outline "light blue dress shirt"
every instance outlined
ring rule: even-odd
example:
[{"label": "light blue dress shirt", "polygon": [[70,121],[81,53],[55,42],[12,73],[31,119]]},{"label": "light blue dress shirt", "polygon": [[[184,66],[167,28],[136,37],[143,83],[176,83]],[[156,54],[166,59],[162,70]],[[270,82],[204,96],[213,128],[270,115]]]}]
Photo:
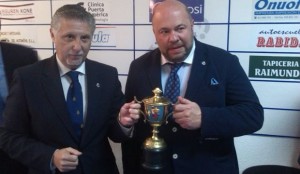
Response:
[{"label": "light blue dress shirt", "polygon": [[8,94],[8,90],[6,78],[5,73],[3,59],[1,48],[0,46],[0,125],[2,124],[3,120],[3,112],[5,104],[6,98]]}]

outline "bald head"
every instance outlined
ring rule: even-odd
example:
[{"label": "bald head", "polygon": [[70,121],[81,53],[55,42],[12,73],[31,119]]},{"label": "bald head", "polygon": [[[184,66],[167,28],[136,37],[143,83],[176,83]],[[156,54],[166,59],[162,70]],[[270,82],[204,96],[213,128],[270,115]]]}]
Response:
[{"label": "bald head", "polygon": [[172,62],[179,62],[184,60],[189,54],[192,48],[193,44],[193,20],[187,8],[184,4],[179,1],[175,0],[167,0],[156,4],[153,9],[152,23],[152,27],[159,49],[166,59]]},{"label": "bald head", "polygon": [[154,18],[156,14],[157,15],[162,15],[161,13],[165,12],[166,13],[174,11],[180,11],[188,17],[188,19],[193,20],[189,11],[185,4],[177,0],[164,0],[166,1],[159,2],[154,5],[153,9],[152,18]]}]

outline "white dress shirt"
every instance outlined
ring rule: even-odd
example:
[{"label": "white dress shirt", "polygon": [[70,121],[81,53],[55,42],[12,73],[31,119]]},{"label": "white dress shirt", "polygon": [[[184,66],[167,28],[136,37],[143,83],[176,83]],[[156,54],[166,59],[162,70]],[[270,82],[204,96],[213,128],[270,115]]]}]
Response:
[{"label": "white dress shirt", "polygon": [[[181,67],[177,72],[178,75],[180,80],[180,96],[184,97],[185,93],[186,93],[187,85],[189,78],[191,70],[192,64],[194,57],[195,45],[195,41],[193,41],[193,45],[191,50],[189,54],[185,60],[183,61],[184,63]],[[171,71],[171,67],[167,64],[173,62],[169,62],[162,54],[161,57],[161,64],[162,68],[161,75],[162,91],[165,91],[165,86],[168,78]]]},{"label": "white dress shirt", "polygon": [[[87,98],[86,83],[85,62],[83,62],[75,71],[81,72],[80,73],[78,77],[78,78],[81,85],[83,97],[83,120],[85,124],[86,113],[87,109]],[[58,66],[61,79],[65,100],[67,100],[67,95],[69,87],[71,83],[71,78],[65,73],[67,73],[71,70],[63,65],[59,58],[56,57],[57,63],[58,61]]]}]

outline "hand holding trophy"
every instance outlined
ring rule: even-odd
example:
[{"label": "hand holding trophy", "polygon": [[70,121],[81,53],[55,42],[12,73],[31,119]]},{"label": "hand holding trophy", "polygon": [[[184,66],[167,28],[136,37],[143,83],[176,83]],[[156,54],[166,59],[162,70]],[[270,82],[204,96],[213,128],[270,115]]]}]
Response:
[{"label": "hand holding trophy", "polygon": [[159,170],[163,168],[164,166],[164,162],[166,154],[166,148],[167,146],[164,140],[158,136],[159,130],[158,132],[158,127],[160,127],[163,123],[167,123],[167,118],[173,113],[168,113],[169,108],[172,104],[168,99],[162,96],[161,95],[162,91],[158,88],[156,88],[152,91],[154,94],[154,96],[150,98],[146,98],[141,101],[138,101],[135,97],[135,101],[139,103],[143,103],[144,105],[144,113],[142,110],[141,112],[145,119],[145,122],[148,122],[153,128],[152,133],[153,133],[152,137],[146,139],[143,145],[144,158],[143,161],[142,166],[145,168],[153,170]]}]

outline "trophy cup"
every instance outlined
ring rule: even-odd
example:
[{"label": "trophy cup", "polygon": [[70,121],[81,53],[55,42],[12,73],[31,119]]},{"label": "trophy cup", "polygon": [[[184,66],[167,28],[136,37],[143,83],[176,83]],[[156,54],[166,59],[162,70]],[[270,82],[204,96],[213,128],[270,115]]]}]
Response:
[{"label": "trophy cup", "polygon": [[152,133],[152,137],[148,138],[144,141],[143,148],[143,160],[142,167],[153,170],[158,170],[163,169],[165,160],[166,152],[166,148],[167,146],[164,140],[158,136],[159,130],[158,132],[158,127],[160,127],[163,123],[167,123],[167,118],[173,113],[168,113],[168,109],[172,103],[167,99],[161,95],[162,91],[158,88],[156,88],[152,91],[154,94],[154,96],[150,98],[146,98],[141,101],[135,100],[136,102],[144,104],[144,112],[140,111],[144,117],[144,121],[149,123],[153,127]]}]

